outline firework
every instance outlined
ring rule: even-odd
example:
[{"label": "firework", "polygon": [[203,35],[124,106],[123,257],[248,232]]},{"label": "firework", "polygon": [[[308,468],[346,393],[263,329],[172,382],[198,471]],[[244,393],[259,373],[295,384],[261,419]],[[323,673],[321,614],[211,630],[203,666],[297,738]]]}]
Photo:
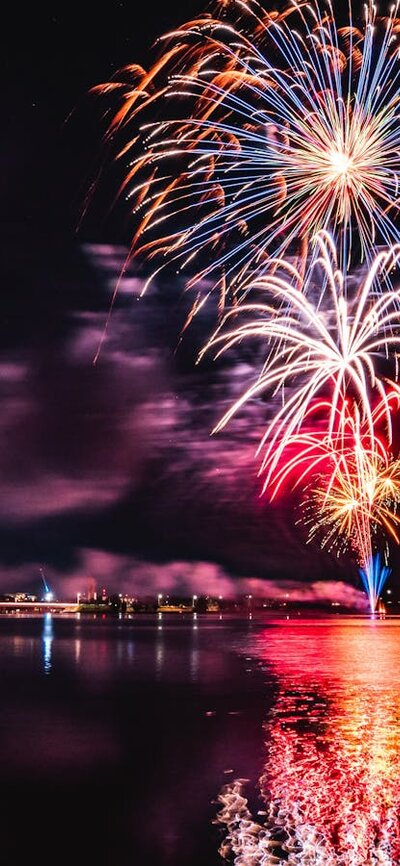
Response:
[{"label": "firework", "polygon": [[333,232],[338,246],[340,266],[346,271],[353,254],[370,262],[379,243],[391,245],[400,239],[398,227],[400,150],[398,21],[396,4],[387,18],[380,18],[372,4],[366,5],[363,21],[355,27],[349,6],[347,25],[338,28],[331,5],[321,11],[316,3],[294,3],[281,13],[267,11],[254,0],[219,3],[215,17],[204,15],[183,25],[160,39],[162,53],[148,72],[137,65],[127,66],[115,80],[93,89],[113,100],[106,141],[119,143],[118,156],[127,167],[120,192],[129,200],[135,224],[130,255],[156,261],[150,279],[168,264],[189,274],[189,285],[200,287],[191,314],[195,313],[215,286],[219,288],[222,309],[228,296],[241,297],[256,275],[264,272],[270,257],[282,257],[290,251],[300,257],[303,270],[310,239],[323,229]]},{"label": "firework", "polygon": [[397,509],[400,502],[400,461],[391,457],[392,433],[392,415],[399,405],[397,352],[400,340],[399,317],[400,290],[385,287],[378,294],[374,288],[376,281],[384,282],[400,257],[400,245],[378,254],[368,271],[358,280],[339,271],[335,246],[329,233],[321,232],[316,239],[319,255],[303,280],[293,265],[283,260],[272,260],[267,273],[255,280],[252,289],[254,300],[228,312],[202,352],[214,349],[215,357],[247,340],[261,340],[265,359],[255,380],[227,411],[214,430],[219,431],[248,401],[267,396],[274,410],[260,441],[258,452],[263,454],[259,472],[265,474],[263,489],[273,500],[291,476],[295,487],[307,480],[302,519],[309,528],[309,539],[322,538],[322,546],[340,553],[350,547],[367,580],[371,609],[376,605],[376,577],[378,570],[373,557],[373,537],[381,530],[399,543]]},{"label": "firework", "polygon": [[[342,408],[350,398],[357,406],[360,418],[372,442],[375,434],[375,421],[371,404],[374,393],[380,401],[380,416],[384,416],[388,432],[388,445],[391,441],[391,409],[388,385],[392,396],[400,394],[397,378],[398,370],[396,350],[400,343],[399,314],[400,290],[387,290],[376,296],[373,287],[375,279],[384,279],[400,258],[400,246],[379,254],[361,283],[352,283],[337,267],[336,252],[330,235],[321,232],[317,239],[320,255],[298,289],[299,273],[285,261],[272,261],[270,272],[254,281],[253,291],[261,296],[259,301],[241,305],[239,312],[232,310],[227,313],[201,354],[212,349],[216,357],[244,341],[262,340],[266,358],[255,380],[229,409],[216,426],[214,432],[220,431],[247,402],[263,395],[281,395],[281,407],[275,410],[261,439],[258,452],[265,451],[259,472],[267,471],[264,491],[268,485],[285,450],[302,431],[316,400],[321,397],[330,408],[324,429],[329,443],[334,443],[340,433],[337,427],[337,418],[347,421]],[[324,287],[323,304],[321,300],[320,286]]]},{"label": "firework", "polygon": [[[325,535],[323,545],[337,546],[343,544],[350,544],[358,553],[360,561],[364,566],[372,559],[370,538],[371,528],[375,532],[378,526],[390,535],[399,544],[399,538],[397,528],[400,523],[400,516],[397,511],[400,500],[400,461],[387,456],[372,455],[361,449],[346,454],[334,453],[334,469],[328,479],[321,479],[318,485],[313,484],[309,496],[313,504],[311,539],[321,529]],[[321,515],[316,519],[315,514]]]},{"label": "firework", "polygon": [[399,544],[400,461],[392,456],[387,439],[387,432],[382,424],[388,404],[394,413],[399,407],[399,395],[393,391],[372,412],[374,431],[372,438],[368,425],[362,424],[357,406],[345,401],[337,414],[334,431],[330,436],[320,420],[327,416],[331,409],[329,401],[321,401],[313,406],[306,416],[307,431],[291,437],[286,446],[279,464],[274,464],[274,455],[270,455],[269,478],[270,500],[275,499],[289,481],[291,490],[303,489],[300,523],[308,529],[308,541],[319,539],[322,547],[336,551],[338,555],[350,549],[355,555],[369,599],[371,611],[375,610],[381,588],[389,573],[387,566],[380,564],[373,552],[373,545],[383,540],[386,559],[388,555],[387,536]]},{"label": "firework", "polygon": [[359,569],[360,575],[369,599],[371,614],[375,613],[380,595],[391,572],[389,567],[381,562],[380,554],[376,553],[375,555],[370,557],[364,568]]},{"label": "firework", "polygon": [[368,595],[371,612],[375,611],[380,592],[390,572],[386,564],[381,564],[380,555],[373,553],[373,540],[378,539],[378,529],[385,539],[386,559],[388,555],[386,540],[387,535],[399,544],[400,516],[398,512],[400,501],[400,460],[396,460],[382,450],[370,453],[359,446],[347,453],[333,452],[333,472],[327,477],[320,476],[319,480],[311,485],[304,503],[302,521],[309,526],[309,541],[320,536],[322,547],[335,548],[338,554],[350,548],[354,553],[359,564],[359,571]]},{"label": "firework", "polygon": [[[371,611],[375,611],[380,593],[390,571],[386,564],[381,564],[380,555],[373,553],[373,545],[383,538],[386,562],[389,553],[386,537],[399,544],[400,460],[392,457],[383,431],[378,430],[387,407],[380,403],[373,412],[374,434],[372,439],[368,428],[363,430],[357,405],[350,408],[346,402],[341,410],[337,423],[337,435],[333,438],[314,431],[294,438],[291,447],[296,446],[295,454],[276,471],[272,499],[292,474],[296,472],[294,487],[311,477],[301,506],[302,514],[300,522],[309,528],[309,542],[319,536],[322,547],[337,550],[337,555],[349,549],[356,555],[361,577],[368,595]],[[393,392],[386,398],[393,411],[399,407],[399,396]]]},{"label": "firework", "polygon": [[[93,90],[112,99],[106,138],[125,172],[119,193],[129,200],[135,225],[128,257],[151,263],[142,292],[165,267],[187,276],[187,286],[196,290],[187,325],[216,288],[219,292],[219,326],[200,354],[213,350],[216,357],[244,342],[259,343],[264,356],[258,375],[217,424],[213,433],[223,428],[248,401],[267,398],[269,416],[259,445],[260,471],[272,500],[293,474],[297,485],[307,478],[307,511],[314,515],[310,538],[322,533],[324,546],[350,547],[355,553],[371,599],[386,570],[373,558],[372,535],[381,529],[398,542],[397,506],[400,502],[400,461],[391,457],[393,401],[400,399],[397,354],[400,342],[400,290],[392,287],[392,272],[399,264],[400,78],[398,3],[382,18],[372,3],[365,5],[363,21],[354,25],[350,2],[346,24],[338,26],[330,0],[323,10],[315,3],[294,2],[283,11],[267,12],[256,0],[220,0],[214,15],[202,15],[161,38],[161,54],[148,72],[133,64],[114,80]],[[384,437],[377,436],[377,423],[385,426]]]}]

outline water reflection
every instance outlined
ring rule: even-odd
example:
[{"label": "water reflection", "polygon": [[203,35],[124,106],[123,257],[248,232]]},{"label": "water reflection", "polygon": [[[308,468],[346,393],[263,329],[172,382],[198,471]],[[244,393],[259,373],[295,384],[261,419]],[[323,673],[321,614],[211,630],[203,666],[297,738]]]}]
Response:
[{"label": "water reflection", "polygon": [[162,677],[165,658],[165,653],[164,638],[163,629],[162,625],[158,625],[158,630],[157,639],[155,644],[156,662],[156,677],[159,681]]},{"label": "water reflection", "polygon": [[43,671],[46,675],[50,674],[52,667],[52,642],[54,637],[53,626],[53,621],[51,613],[46,613],[43,618],[42,645]]},{"label": "water reflection", "polygon": [[81,652],[81,640],[80,638],[76,638],[74,642],[75,656],[75,661],[78,666],[80,664]]},{"label": "water reflection", "polygon": [[266,866],[271,863],[334,866],[372,866],[378,864],[396,866],[400,860],[400,626],[387,622],[338,625],[328,623],[315,625],[285,623],[268,629],[252,643],[251,652],[266,664],[277,681],[277,698],[265,724],[267,758],[259,783],[259,790],[266,807],[253,819],[240,779],[224,788],[220,796],[222,806],[218,818],[228,831],[220,853],[225,857],[234,857],[234,862],[243,866]]},{"label": "water reflection", "polygon": [[191,645],[190,654],[190,676],[192,681],[197,681],[199,672],[200,657],[199,644],[199,636],[197,623],[194,623],[193,625]]}]

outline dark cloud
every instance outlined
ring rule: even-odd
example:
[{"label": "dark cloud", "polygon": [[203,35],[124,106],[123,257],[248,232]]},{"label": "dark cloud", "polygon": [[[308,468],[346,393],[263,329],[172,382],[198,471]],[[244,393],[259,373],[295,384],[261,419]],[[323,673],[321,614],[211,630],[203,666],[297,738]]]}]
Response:
[{"label": "dark cloud", "polygon": [[81,317],[73,322],[71,340],[57,357],[38,351],[27,353],[22,358],[4,362],[0,368],[1,381],[2,417],[0,428],[0,516],[4,523],[25,523],[53,515],[60,515],[75,511],[98,511],[118,500],[128,488],[133,489],[140,478],[146,447],[145,429],[154,422],[142,410],[148,391],[157,392],[159,376],[156,361],[149,356],[131,356],[121,348],[110,350],[98,368],[93,367],[92,354],[99,332],[91,316]]}]

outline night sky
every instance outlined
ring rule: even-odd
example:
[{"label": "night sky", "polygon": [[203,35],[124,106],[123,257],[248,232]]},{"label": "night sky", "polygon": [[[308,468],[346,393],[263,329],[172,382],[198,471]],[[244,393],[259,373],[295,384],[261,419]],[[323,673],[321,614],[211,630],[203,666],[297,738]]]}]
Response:
[{"label": "night sky", "polygon": [[250,590],[276,595],[289,589],[300,597],[354,598],[352,587],[359,586],[355,566],[305,543],[305,534],[296,525],[296,504],[289,499],[273,508],[261,496],[254,452],[270,407],[262,400],[253,403],[220,435],[209,437],[213,426],[250,378],[261,358],[260,347],[234,354],[214,365],[209,358],[196,367],[197,353],[216,320],[212,302],[179,342],[179,336],[190,301],[178,279],[158,283],[143,300],[138,298],[143,279],[134,266],[123,281],[97,365],[93,364],[130,233],[129,211],[122,203],[112,210],[115,176],[108,166],[83,220],[81,216],[87,192],[104,159],[102,106],[87,94],[90,87],[108,79],[124,62],[147,62],[154,37],[204,7],[198,2],[169,2],[161,15],[149,4],[143,4],[138,18],[133,3],[105,3],[101,7],[72,3],[32,6],[25,18],[15,4],[3,49],[3,112],[1,192],[2,282],[0,374],[1,403],[0,494],[0,591],[38,587],[41,566],[60,597],[84,591],[89,575],[110,590],[148,593],[170,591],[225,593]]}]

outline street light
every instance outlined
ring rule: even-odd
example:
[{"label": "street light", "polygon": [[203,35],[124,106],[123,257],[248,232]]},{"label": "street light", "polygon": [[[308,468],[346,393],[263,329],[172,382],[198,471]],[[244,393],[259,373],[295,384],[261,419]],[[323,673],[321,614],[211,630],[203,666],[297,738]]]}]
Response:
[{"label": "street light", "polygon": [[160,592],[157,597],[158,601],[158,606],[162,605],[161,604],[161,603],[163,596]]},{"label": "street light", "polygon": [[196,601],[197,601],[198,597],[195,593],[192,598],[192,606],[194,609],[195,605]]}]

